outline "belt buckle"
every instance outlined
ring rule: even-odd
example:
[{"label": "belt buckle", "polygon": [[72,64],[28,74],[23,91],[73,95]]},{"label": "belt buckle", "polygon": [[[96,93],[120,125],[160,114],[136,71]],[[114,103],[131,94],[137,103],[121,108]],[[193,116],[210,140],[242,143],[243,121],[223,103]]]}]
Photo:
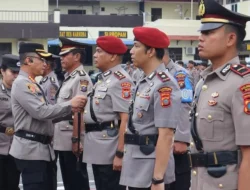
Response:
[{"label": "belt buckle", "polygon": [[192,159],[191,152],[188,152],[188,155],[190,164],[190,168],[193,168]]},{"label": "belt buckle", "polygon": [[13,136],[14,132],[14,129],[11,127],[6,127],[5,132],[5,134],[9,136]]},{"label": "belt buckle", "polygon": [[217,165],[218,165],[218,159],[216,153],[217,152],[213,152],[214,164]]}]

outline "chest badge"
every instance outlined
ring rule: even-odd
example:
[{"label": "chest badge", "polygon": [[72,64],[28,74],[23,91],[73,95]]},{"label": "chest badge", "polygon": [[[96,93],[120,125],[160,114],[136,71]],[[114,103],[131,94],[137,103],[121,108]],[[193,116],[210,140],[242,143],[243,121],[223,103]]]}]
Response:
[{"label": "chest badge", "polygon": [[209,106],[214,106],[218,103],[214,100],[209,100],[208,103]]}]

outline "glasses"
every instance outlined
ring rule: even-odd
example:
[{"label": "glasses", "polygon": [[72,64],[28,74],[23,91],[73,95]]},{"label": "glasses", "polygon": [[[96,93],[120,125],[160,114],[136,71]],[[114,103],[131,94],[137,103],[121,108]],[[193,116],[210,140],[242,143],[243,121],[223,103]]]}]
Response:
[{"label": "glasses", "polygon": [[27,56],[31,58],[36,58],[43,62],[44,63],[46,63],[46,60],[44,58],[32,56]]}]

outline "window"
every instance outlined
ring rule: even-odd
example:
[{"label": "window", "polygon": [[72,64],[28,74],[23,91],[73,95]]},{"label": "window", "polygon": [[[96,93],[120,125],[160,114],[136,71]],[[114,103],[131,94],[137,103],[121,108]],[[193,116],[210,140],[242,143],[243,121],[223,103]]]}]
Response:
[{"label": "window", "polygon": [[101,7],[101,11],[105,11],[105,7]]},{"label": "window", "polygon": [[155,20],[163,18],[162,17],[162,8],[151,8],[151,21],[155,21]]},{"label": "window", "polygon": [[226,4],[230,4],[240,2],[240,0],[227,0],[226,3]]},{"label": "window", "polygon": [[237,4],[232,4],[231,6],[231,10],[235,12],[237,12]]},{"label": "window", "polygon": [[86,10],[68,10],[68,14],[86,14]]},{"label": "window", "polygon": [[183,59],[182,56],[182,48],[171,48],[167,49],[169,50],[169,55],[171,59],[175,62],[177,60],[182,60]]}]

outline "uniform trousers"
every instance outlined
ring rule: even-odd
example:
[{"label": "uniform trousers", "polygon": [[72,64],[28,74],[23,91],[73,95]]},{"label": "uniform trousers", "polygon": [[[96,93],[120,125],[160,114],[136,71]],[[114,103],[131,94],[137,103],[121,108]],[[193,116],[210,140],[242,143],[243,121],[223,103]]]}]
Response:
[{"label": "uniform trousers", "polygon": [[126,187],[119,184],[121,172],[119,171],[114,171],[113,169],[113,165],[97,165],[93,164],[92,167],[95,181],[96,189],[97,190],[126,190]]},{"label": "uniform trousers", "polygon": [[87,165],[86,163],[82,163],[82,156],[81,154],[80,159],[79,172],[77,169],[77,159],[75,155],[74,155],[72,151],[56,151],[56,154],[58,154],[62,177],[65,189],[66,190],[90,190],[89,184],[89,180],[87,170]]},{"label": "uniform trousers", "polygon": [[168,190],[188,190],[190,189],[191,181],[191,172],[189,160],[188,153],[184,153],[186,154],[174,154],[175,164],[175,171],[176,181],[172,183],[171,182],[170,189]]},{"label": "uniform trousers", "polygon": [[0,155],[0,190],[19,190],[19,187],[20,173],[17,168],[16,165],[14,158],[10,155]]},{"label": "uniform trousers", "polygon": [[33,160],[22,160],[14,158],[18,169],[21,172],[23,187],[24,190],[55,190],[56,188],[56,177],[55,162],[53,161]]}]

